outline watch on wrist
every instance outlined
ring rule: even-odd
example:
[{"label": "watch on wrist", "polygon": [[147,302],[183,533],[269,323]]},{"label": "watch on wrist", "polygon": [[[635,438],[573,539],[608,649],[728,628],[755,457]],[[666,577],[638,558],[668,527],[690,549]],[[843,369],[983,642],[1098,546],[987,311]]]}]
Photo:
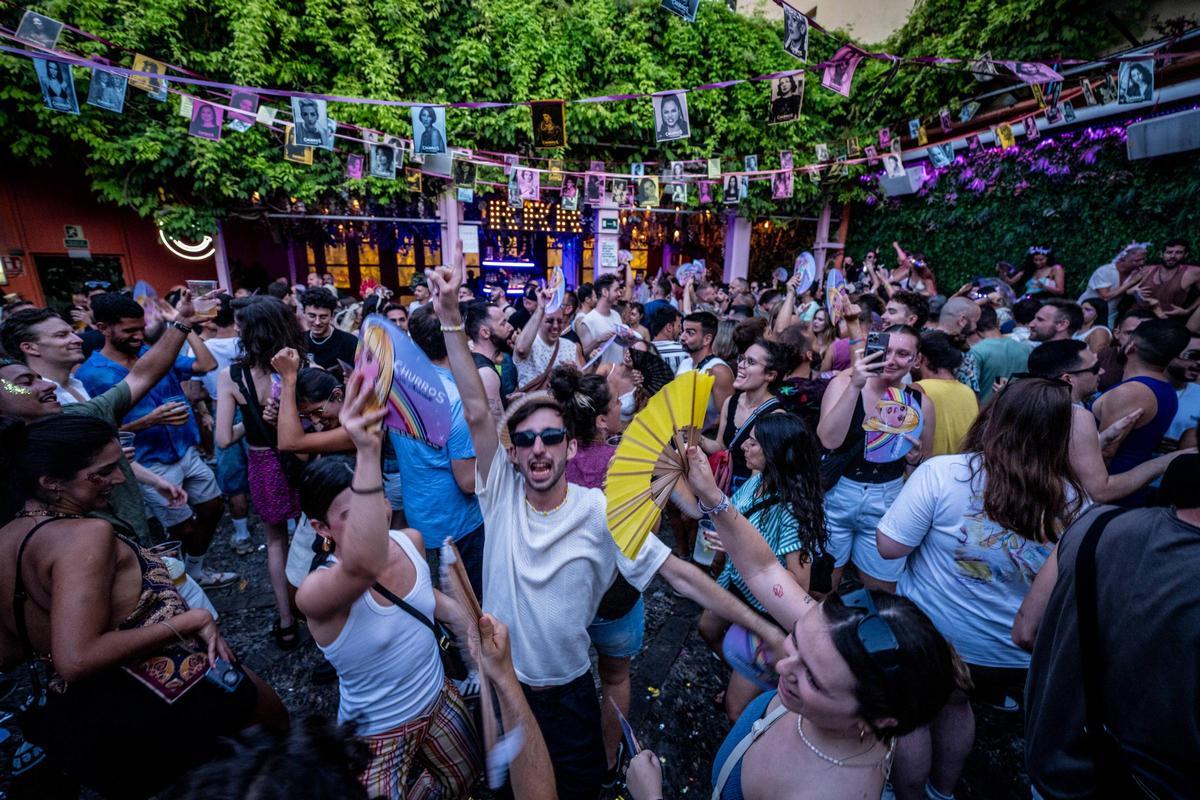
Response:
[{"label": "watch on wrist", "polygon": [[194,331],[192,326],[177,320],[172,320],[167,323],[168,326],[181,331],[186,335],[189,335]]}]

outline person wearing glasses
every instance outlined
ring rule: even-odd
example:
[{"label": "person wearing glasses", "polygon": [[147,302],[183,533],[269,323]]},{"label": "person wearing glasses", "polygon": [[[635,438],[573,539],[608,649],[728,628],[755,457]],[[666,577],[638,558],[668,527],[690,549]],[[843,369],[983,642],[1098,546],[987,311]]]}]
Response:
[{"label": "person wearing glasses", "polygon": [[[279,649],[291,650],[300,644],[297,622],[285,575],[288,547],[288,523],[301,516],[297,489],[290,484],[279,450],[276,430],[272,422],[264,419],[264,410],[275,403],[279,394],[272,368],[272,358],[281,348],[288,347],[304,351],[305,337],[294,314],[281,301],[264,297],[250,300],[236,311],[236,321],[242,345],[242,353],[220,373],[217,384],[216,446],[228,449],[244,436],[247,446],[247,475],[250,497],[261,520],[266,535],[268,570],[278,616],[271,633]],[[241,426],[234,424],[235,411],[241,412]]]},{"label": "person wearing glasses", "polygon": [[[877,526],[876,539],[879,554],[905,566],[896,589],[925,612],[968,665],[974,686],[970,696],[977,701],[1005,711],[1016,711],[1030,656],[1012,641],[1011,629],[1019,607],[1064,529],[1078,516],[1085,502],[1083,488],[1068,458],[1072,409],[1070,386],[1066,382],[1031,377],[1012,381],[987,404],[968,431],[961,453],[930,458],[916,469]],[[894,783],[898,796],[951,797],[974,740],[974,717],[965,693],[956,691],[929,729],[904,738],[898,746]]]},{"label": "person wearing glasses", "polygon": [[[749,704],[717,752],[712,769],[713,796],[728,800],[764,800],[800,796],[837,800],[879,796],[889,775],[897,739],[934,720],[956,686],[957,657],[931,621],[911,600],[875,590],[860,589],[815,600],[777,559],[766,540],[717,486],[706,457],[698,447],[688,450],[687,492],[701,511],[710,514],[725,549],[750,590],[770,615],[790,632],[784,642],[785,654],[774,666],[780,677],[777,689],[762,695]],[[635,800],[660,800],[663,796],[655,755],[644,750],[632,763],[626,779]]]},{"label": "person wearing glasses", "polygon": [[446,356],[459,392],[477,459],[474,486],[486,523],[483,610],[510,625],[513,662],[551,756],[559,798],[595,798],[607,774],[600,711],[591,670],[589,627],[616,572],[641,592],[658,573],[682,595],[759,635],[773,651],[781,645],[781,631],[721,588],[697,568],[675,557],[657,537],[651,534],[631,560],[618,547],[607,526],[605,493],[567,482],[566,467],[579,448],[561,403],[548,393],[531,393],[510,406],[498,431],[470,351],[457,298],[463,272],[459,264],[428,271]]},{"label": "person wearing glasses", "polygon": [[1125,472],[1110,475],[1105,456],[1112,443],[1120,441],[1126,433],[1142,416],[1143,412],[1135,411],[1116,421],[1101,433],[1095,417],[1083,403],[1095,395],[1098,383],[1105,373],[1096,356],[1082,341],[1069,339],[1043,343],[1030,354],[1027,375],[1064,382],[1070,387],[1073,406],[1071,425],[1070,456],[1072,467],[1089,498],[1095,503],[1108,503],[1126,496],[1149,484],[1163,474],[1171,459],[1170,455],[1151,459]]},{"label": "person wearing glasses", "polygon": [[521,329],[513,349],[513,359],[517,369],[519,391],[523,393],[548,388],[550,374],[559,364],[569,364],[579,366],[583,364],[578,343],[562,338],[565,328],[565,311],[563,307],[551,312],[545,311],[553,294],[549,289],[538,291],[537,304],[529,320]]}]

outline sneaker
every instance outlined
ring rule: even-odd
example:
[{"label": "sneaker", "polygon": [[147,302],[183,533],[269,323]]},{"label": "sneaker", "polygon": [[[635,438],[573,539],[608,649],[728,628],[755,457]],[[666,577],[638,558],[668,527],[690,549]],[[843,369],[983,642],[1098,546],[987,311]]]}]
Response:
[{"label": "sneaker", "polygon": [[207,590],[219,588],[230,585],[238,580],[238,573],[223,571],[216,571],[205,569],[201,572],[191,576],[201,588]]},{"label": "sneaker", "polygon": [[235,535],[230,538],[230,546],[237,555],[242,556],[247,555],[254,552],[256,549],[251,536],[239,537]]},{"label": "sneaker", "polygon": [[1015,698],[1006,695],[1001,703],[983,703],[983,705],[998,711],[1012,713],[1019,711],[1019,703]]},{"label": "sneaker", "polygon": [[475,670],[471,670],[465,679],[452,681],[464,699],[478,696],[480,692],[479,676]]}]

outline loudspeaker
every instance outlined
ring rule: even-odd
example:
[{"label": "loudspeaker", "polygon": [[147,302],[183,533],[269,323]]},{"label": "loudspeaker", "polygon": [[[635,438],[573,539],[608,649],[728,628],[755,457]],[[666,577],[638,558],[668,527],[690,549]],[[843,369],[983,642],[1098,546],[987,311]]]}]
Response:
[{"label": "loudspeaker", "polygon": [[906,175],[902,178],[895,178],[884,175],[879,178],[879,187],[886,197],[891,197],[912,194],[918,191],[923,182],[925,172],[923,165],[906,168]]},{"label": "loudspeaker", "polygon": [[1181,112],[1132,124],[1127,128],[1127,153],[1130,160],[1148,158],[1200,148],[1200,108]]}]

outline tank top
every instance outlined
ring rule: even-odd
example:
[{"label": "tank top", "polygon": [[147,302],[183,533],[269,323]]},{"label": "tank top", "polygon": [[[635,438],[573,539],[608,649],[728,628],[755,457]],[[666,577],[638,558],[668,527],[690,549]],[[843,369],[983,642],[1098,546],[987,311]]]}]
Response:
[{"label": "tank top", "polygon": [[[419,716],[437,697],[445,681],[437,641],[429,628],[400,607],[380,604],[368,590],[354,602],[341,632],[331,644],[319,648],[338,673],[340,698],[338,713],[339,723],[358,718],[360,736],[376,735],[394,729]],[[390,531],[389,535],[411,561],[416,571],[415,585],[402,599],[433,620],[435,601],[428,566],[405,534],[399,531]]]},{"label": "tank top", "polygon": [[[706,431],[715,426],[719,418],[720,409],[715,402],[715,396],[710,393],[703,426]],[[724,360],[711,353],[694,366],[696,370],[702,374],[711,374],[712,369],[717,365],[730,367]]]},{"label": "tank top", "polygon": [[[874,463],[866,460],[864,448],[866,433],[862,427],[866,415],[863,403],[864,399],[861,393],[842,446],[833,452],[840,454],[852,452],[852,457],[843,473],[843,477],[860,483],[873,484],[887,483],[904,477],[905,461],[902,457],[894,462]],[[919,396],[908,387],[903,390],[906,403],[911,404],[919,402]]]},{"label": "tank top", "polygon": [[[773,690],[758,696],[747,706],[730,731],[718,750],[712,767],[711,783],[716,784],[725,763],[741,740],[749,734],[755,722],[764,717],[770,704],[778,692]],[[741,762],[739,761],[733,768],[721,794],[721,800],[744,800],[741,785]]]},{"label": "tank top", "polygon": [[[731,491],[735,491],[750,477],[752,472],[748,466],[741,446],[749,432],[748,427],[744,422],[740,430],[734,421],[738,404],[743,393],[735,390],[729,400],[722,444],[730,454],[730,459],[732,480]],[[756,420],[780,407],[782,403],[777,397],[771,396],[747,416],[746,422],[752,423]]]},{"label": "tank top", "polygon": [[[1155,456],[1165,434],[1178,411],[1178,396],[1170,383],[1149,377],[1139,376],[1118,383],[1113,388],[1132,382],[1141,383],[1154,393],[1157,405],[1155,417],[1145,425],[1129,432],[1109,464],[1109,474],[1118,474],[1128,471]],[[1148,493],[1148,489],[1142,489],[1118,501],[1119,505],[1129,507],[1143,505]]]},{"label": "tank top", "polygon": [[1142,295],[1156,300],[1164,307],[1171,305],[1182,307],[1186,305],[1192,290],[1183,288],[1182,283],[1187,271],[1187,267],[1183,265],[1177,266],[1166,282],[1159,284],[1155,283],[1155,279],[1159,277],[1164,269],[1163,264],[1152,267],[1153,271],[1149,273],[1139,286],[1139,290]]}]

